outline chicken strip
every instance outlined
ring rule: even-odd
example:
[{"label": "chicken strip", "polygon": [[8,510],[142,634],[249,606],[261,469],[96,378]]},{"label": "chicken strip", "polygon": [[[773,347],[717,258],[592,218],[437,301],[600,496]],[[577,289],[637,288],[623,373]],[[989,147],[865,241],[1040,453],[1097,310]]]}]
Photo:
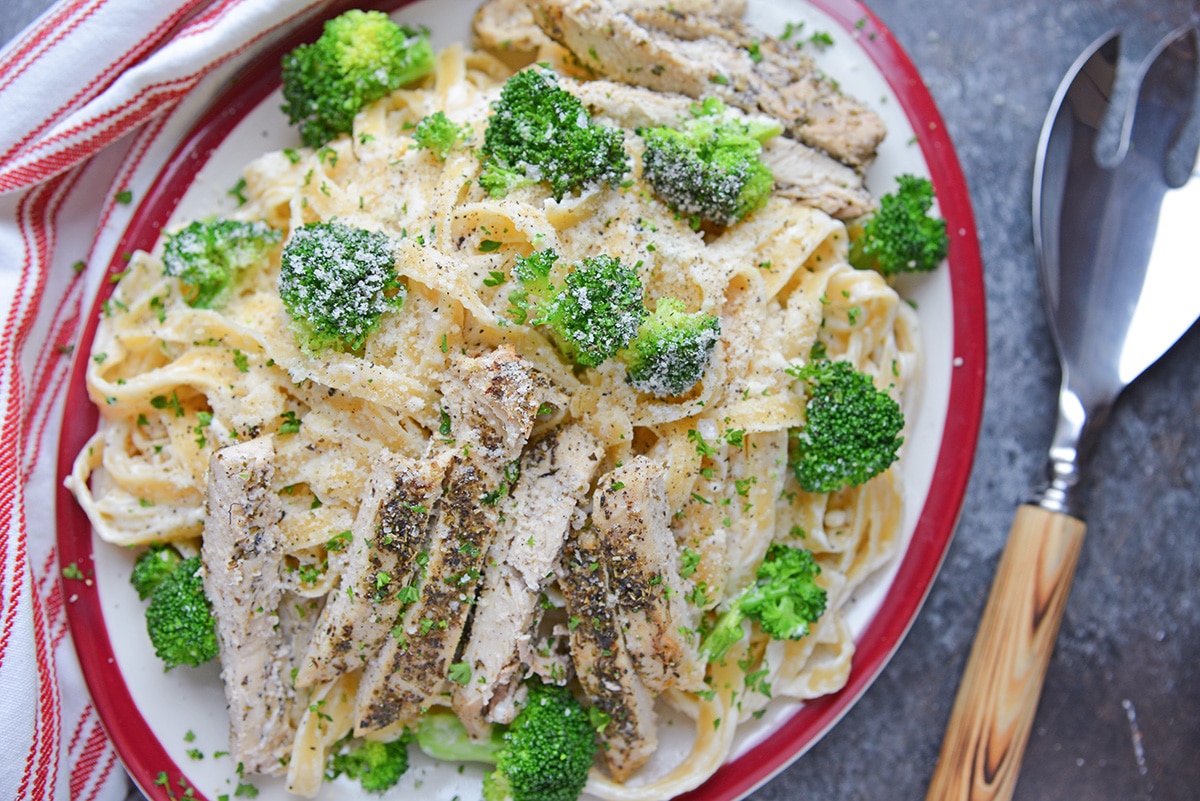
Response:
[{"label": "chicken strip", "polygon": [[861,173],[817,150],[788,137],[775,137],[764,143],[761,158],[773,174],[777,193],[824,212],[843,221],[856,219],[876,210],[879,203],[867,189]]},{"label": "chicken strip", "polygon": [[[499,502],[507,495],[512,478],[511,467],[520,455],[544,404],[565,405],[566,398],[508,344],[481,356],[455,357],[441,387],[449,437],[441,443],[453,448],[426,555],[417,600],[406,608],[399,624],[364,670],[357,697],[358,734],[404,724],[419,715],[431,697],[449,690],[450,672],[478,592],[487,557],[496,535]],[[459,668],[454,680],[463,678]]]},{"label": "chicken strip", "polygon": [[716,96],[728,105],[777,118],[790,136],[858,170],[869,164],[887,131],[880,117],[858,100],[847,95],[817,69],[809,57],[750,28],[731,17],[686,13],[667,7],[625,13],[608,0],[530,0],[535,19],[548,36],[569,49],[580,62],[606,78],[662,91],[680,93],[695,98]]},{"label": "chicken strip", "polygon": [[406,608],[401,621],[375,658],[368,662],[360,682],[357,703],[358,714],[357,735],[408,722],[420,714],[434,696],[447,690],[450,670],[479,587],[484,561],[494,536],[497,511],[479,500],[490,491],[476,466],[457,455],[451,462],[431,537],[418,600]]},{"label": "chicken strip", "polygon": [[503,468],[518,458],[528,439],[543,405],[562,407],[566,405],[567,398],[510,345],[504,345],[482,356],[461,355],[452,359],[449,372],[441,387],[443,397],[442,408],[448,419],[449,434],[458,450],[469,453],[474,461],[482,468]]},{"label": "chicken strip", "polygon": [[604,744],[603,753],[610,773],[616,781],[624,782],[647,761],[656,749],[658,740],[653,698],[634,667],[622,634],[622,624],[615,612],[603,550],[595,531],[589,528],[569,535],[564,545],[559,584],[565,600],[570,622],[570,648],[578,679],[591,705],[608,717],[600,736]]},{"label": "chicken strip", "polygon": [[318,621],[295,681],[297,687],[306,687],[335,678],[338,674],[358,668],[377,653],[396,623],[421,550],[425,547],[433,513],[441,494],[442,484],[448,465],[448,457],[423,462],[396,456],[382,458],[373,471],[349,537],[338,540],[347,554],[338,590],[332,594]]},{"label": "chicken strip", "polygon": [[648,688],[657,695],[673,687],[693,691],[702,689],[706,664],[698,656],[695,640],[699,614],[686,600],[688,592],[680,575],[677,545],[669,525],[671,514],[667,499],[665,466],[641,455],[602,477],[594,496],[592,520],[600,541],[631,660]]},{"label": "chicken strip", "polygon": [[497,53],[507,53],[528,54],[529,59],[554,44],[534,21],[533,14],[524,0],[487,0],[479,5],[472,20],[472,26],[478,45]]},{"label": "chicken strip", "polygon": [[221,672],[230,714],[230,757],[248,773],[281,773],[291,746],[290,713],[294,697],[290,687],[291,652],[280,624],[279,611],[284,592],[280,521],[284,510],[272,485],[274,473],[274,446],[269,436],[224,447],[210,457],[207,480],[206,519],[200,556],[204,565],[204,588],[216,612]]},{"label": "chicken strip", "polygon": [[541,613],[540,595],[554,577],[564,539],[579,504],[584,501],[604,451],[597,440],[579,425],[568,425],[530,446],[522,459],[520,478],[509,500],[502,507],[501,533],[494,544],[462,660],[471,670],[471,680],[453,687],[453,706],[460,719],[476,737],[486,734],[488,721],[508,723],[517,706],[509,702],[490,709],[493,700],[512,697],[532,660],[531,641]]},{"label": "chicken strip", "polygon": [[[485,0],[477,9],[472,24],[477,44],[496,53],[516,53],[532,57],[556,45],[541,29],[534,20],[533,14],[525,0]],[[696,13],[741,17],[745,10],[745,0],[676,0],[670,5],[677,10]],[[623,10],[654,8],[662,4],[662,0],[618,0],[617,5]]]},{"label": "chicken strip", "polygon": [[[777,193],[843,220],[854,219],[874,210],[878,204],[865,186],[863,175],[817,150],[788,137],[770,138],[763,146],[762,160],[771,169]],[[583,81],[579,82],[562,79],[561,84],[578,97],[596,116],[628,129],[653,126],[678,126],[690,116],[694,100],[686,95],[661,92],[606,80]]]}]

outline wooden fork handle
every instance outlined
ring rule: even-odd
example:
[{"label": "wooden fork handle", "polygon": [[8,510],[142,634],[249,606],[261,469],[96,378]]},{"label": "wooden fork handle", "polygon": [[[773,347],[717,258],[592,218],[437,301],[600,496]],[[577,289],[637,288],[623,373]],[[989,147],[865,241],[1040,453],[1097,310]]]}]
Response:
[{"label": "wooden fork handle", "polygon": [[1007,801],[1012,795],[1084,537],[1086,525],[1078,519],[1026,504],[1017,510],[959,688],[926,801]]}]

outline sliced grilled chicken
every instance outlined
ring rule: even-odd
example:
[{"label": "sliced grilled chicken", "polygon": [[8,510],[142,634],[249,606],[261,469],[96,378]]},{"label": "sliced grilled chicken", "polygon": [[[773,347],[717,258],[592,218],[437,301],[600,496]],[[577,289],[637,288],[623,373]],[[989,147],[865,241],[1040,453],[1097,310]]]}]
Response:
[{"label": "sliced grilled chicken", "polygon": [[[546,684],[564,684],[573,674],[573,664],[569,649],[569,633],[566,624],[555,624],[549,634],[539,631],[528,643],[528,648],[522,643],[521,660],[527,676],[537,676]],[[527,688],[525,682],[510,682],[497,688],[487,709],[487,719],[495,723],[512,723],[527,698]]]},{"label": "sliced grilled chicken", "polygon": [[631,660],[648,688],[657,695],[673,687],[698,691],[703,683],[705,667],[696,650],[697,610],[686,601],[687,590],[680,575],[678,550],[669,525],[671,514],[666,495],[666,467],[644,456],[639,456],[601,477],[594,497],[592,518],[602,549]]},{"label": "sliced grilled chicken", "polygon": [[746,6],[746,0],[619,0],[619,5],[623,10],[636,12],[639,8],[650,10],[668,8],[678,12],[700,14],[711,16],[739,19],[745,14]]},{"label": "sliced grilled chicken", "polygon": [[752,74],[736,69],[732,77],[744,77],[753,97],[743,105],[730,102],[748,111],[758,110],[783,121],[790,136],[853,167],[864,167],[874,160],[878,146],[886,136],[886,127],[879,116],[858,99],[846,94],[815,65],[811,58],[794,47],[727,18],[701,13],[681,14],[661,5],[651,9],[633,11],[633,18],[650,30],[677,37],[682,41],[726,42],[728,55],[740,57],[738,65],[744,69],[748,57],[753,67]]},{"label": "sliced grilled chicken", "polygon": [[[452,666],[480,587],[484,568],[496,536],[499,503],[507,496],[513,479],[510,468],[520,455],[544,404],[565,405],[566,397],[508,344],[480,356],[455,356],[441,386],[443,410],[449,420],[449,464],[430,536],[417,600],[406,608],[393,634],[365,668],[357,696],[357,733],[362,734],[405,723],[415,717],[433,696],[449,690]],[[463,681],[461,671],[453,679]]]},{"label": "sliced grilled chicken", "polygon": [[612,0],[614,6],[620,10],[631,13],[667,8],[684,13],[696,13],[714,16],[727,16],[739,19],[745,12],[746,4],[745,0]]},{"label": "sliced grilled chicken", "polygon": [[[817,150],[788,137],[774,137],[765,144],[762,157],[772,172],[778,193],[841,219],[853,219],[874,210],[877,204],[865,186],[863,176],[855,170]],[[660,92],[607,80],[583,81],[579,82],[563,79],[561,83],[595,113],[622,127],[632,129],[649,126],[677,126],[691,115],[691,107],[695,101],[686,95]]]},{"label": "sliced grilled chicken", "polygon": [[761,159],[771,169],[778,194],[820,210],[840,220],[852,220],[875,210],[878,204],[866,187],[861,173],[817,150],[788,137],[775,137],[765,143]]},{"label": "sliced grilled chicken", "polygon": [[551,38],[568,48],[580,62],[606,78],[662,91],[682,93],[694,98],[717,96],[729,105],[748,111],[764,113],[781,121],[790,136],[854,168],[863,168],[874,159],[877,147],[887,133],[880,117],[858,100],[847,95],[819,71],[807,56],[730,18],[686,13],[668,7],[624,13],[610,0],[530,0],[535,20]]},{"label": "sliced grilled chicken", "polygon": [[[536,54],[553,43],[535,22],[526,0],[486,0],[477,8],[473,21],[473,29],[478,43],[483,47],[498,53],[513,52],[524,54]],[[745,10],[745,0],[675,0],[670,5],[679,11],[715,15],[741,16]],[[663,0],[618,0],[617,5],[625,11],[640,8],[652,8],[663,4]]]},{"label": "sliced grilled chicken", "polygon": [[292,663],[298,671],[301,660],[298,655],[303,655],[313,637],[314,632],[326,601],[326,597],[308,597],[292,591],[284,591],[278,611],[279,627],[282,641],[289,652]]},{"label": "sliced grilled chicken", "polygon": [[535,54],[553,43],[534,21],[532,12],[524,0],[487,0],[477,8],[472,23],[476,40],[480,46],[498,53],[513,52],[524,54]]},{"label": "sliced grilled chicken", "polygon": [[486,556],[495,537],[496,509],[480,500],[496,488],[484,482],[482,472],[471,462],[455,454],[448,470],[438,513],[430,536],[425,573],[417,601],[407,607],[395,632],[364,669],[357,698],[358,720],[356,731],[359,735],[411,720],[427,706],[431,697],[448,690],[450,670],[479,587]]},{"label": "sliced grilled chicken", "polygon": [[305,687],[334,678],[340,673],[359,668],[375,655],[395,625],[404,603],[404,592],[412,580],[418,555],[424,547],[449,461],[448,456],[423,462],[392,455],[381,460],[375,467],[367,483],[365,495],[348,538],[338,539],[347,553],[338,588],[324,608],[304,656],[296,680],[296,686]]},{"label": "sliced grilled chicken", "polygon": [[627,129],[635,130],[642,127],[667,125],[676,126],[691,116],[691,108],[696,102],[694,98],[675,92],[657,91],[613,80],[601,79],[578,81],[568,78],[560,78],[560,85],[579,98],[592,114]]},{"label": "sliced grilled chicken", "polygon": [[249,773],[280,773],[290,750],[292,735],[289,719],[293,696],[290,686],[291,652],[280,625],[279,611],[283,594],[283,561],[278,523],[282,515],[281,503],[271,484],[274,472],[274,450],[271,438],[260,438],[220,449],[210,457],[207,481],[206,518],[201,553],[205,571],[203,586],[216,611],[220,661],[230,715],[230,756]]},{"label": "sliced grilled chicken", "polygon": [[652,696],[634,668],[622,634],[622,624],[615,612],[604,555],[595,531],[589,528],[569,535],[564,545],[559,585],[565,599],[570,622],[570,646],[577,677],[591,705],[608,717],[601,735],[604,756],[613,779],[623,782],[648,760],[657,746],[657,730]]},{"label": "sliced grilled chicken", "polygon": [[541,611],[541,593],[554,577],[564,539],[579,504],[585,500],[604,450],[596,439],[580,426],[568,425],[530,446],[522,459],[520,477],[510,499],[503,504],[501,531],[493,546],[462,660],[471,669],[471,681],[455,685],[452,698],[455,712],[473,734],[480,737],[488,730],[487,721],[509,723],[516,711],[514,703],[489,707],[494,699],[511,697],[533,660],[530,650]]},{"label": "sliced grilled chicken", "polygon": [[470,453],[473,460],[482,466],[502,467],[517,459],[526,443],[543,404],[563,407],[567,398],[510,345],[504,345],[482,356],[459,356],[451,360],[451,368],[442,384],[443,410],[449,417],[451,435],[456,449]]}]

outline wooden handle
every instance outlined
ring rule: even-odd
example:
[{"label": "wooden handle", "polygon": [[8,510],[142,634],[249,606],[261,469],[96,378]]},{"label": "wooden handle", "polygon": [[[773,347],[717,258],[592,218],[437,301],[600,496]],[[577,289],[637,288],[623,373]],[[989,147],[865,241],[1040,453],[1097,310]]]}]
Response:
[{"label": "wooden handle", "polygon": [[1007,801],[1012,795],[1085,533],[1085,524],[1080,520],[1031,505],[1018,507],[955,701],[926,801]]}]

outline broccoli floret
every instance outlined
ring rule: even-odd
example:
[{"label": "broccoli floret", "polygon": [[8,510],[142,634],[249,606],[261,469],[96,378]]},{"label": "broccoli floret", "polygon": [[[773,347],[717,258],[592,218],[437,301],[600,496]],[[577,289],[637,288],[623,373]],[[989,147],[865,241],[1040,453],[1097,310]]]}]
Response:
[{"label": "broccoli floret", "polygon": [[427,33],[396,24],[380,11],[350,10],[326,22],[321,36],[314,43],[301,45],[288,53],[282,60],[283,110],[292,124],[298,124],[303,144],[318,148],[341,134],[352,131],[354,117],[363,108],[393,91],[432,72],[435,62],[435,56]]},{"label": "broccoli floret", "polygon": [[897,178],[898,190],[881,197],[878,210],[862,222],[851,226],[849,261],[855,268],[874,269],[886,276],[904,272],[924,272],[934,270],[948,253],[948,239],[945,220],[929,215],[935,195],[931,182],[927,179],[905,174]]},{"label": "broccoli floret", "polygon": [[147,600],[158,587],[176,568],[182,562],[182,557],[173,546],[163,543],[156,543],[140,554],[135,561],[131,574],[130,582],[138,594],[140,600]]},{"label": "broccoli floret", "polygon": [[416,735],[418,744],[428,755],[441,760],[482,762],[496,766],[484,779],[483,796],[486,801],[575,801],[582,792],[597,749],[595,731],[586,711],[566,688],[542,683],[532,678],[526,703],[510,725],[494,727],[492,739],[474,742],[452,713],[435,711],[424,715]]},{"label": "broccoli floret", "polygon": [[643,299],[643,287],[636,270],[607,255],[587,257],[571,267],[562,279],[563,287],[556,292],[552,272],[558,256],[551,249],[518,258],[513,271],[525,290],[512,297],[519,316],[530,314],[529,324],[546,326],[562,354],[576,365],[595,367],[612,357],[633,339],[646,315]]},{"label": "broccoli floret", "polygon": [[680,395],[688,391],[702,378],[720,334],[720,323],[717,317],[700,313],[688,313],[684,302],[675,298],[664,298],[659,301],[654,312],[646,317],[631,344],[616,355],[626,364],[628,381],[638,390],[660,396]]},{"label": "broccoli floret", "polygon": [[809,492],[829,493],[847,486],[858,486],[886,469],[895,461],[903,441],[900,433],[904,426],[904,417],[899,405],[887,392],[876,388],[870,377],[858,371],[849,362],[820,359],[791,373],[807,383],[806,424],[792,432],[794,443],[791,466],[802,489]]},{"label": "broccoli floret", "polygon": [[[551,280],[551,275],[559,257],[554,250],[549,248],[541,251],[535,251],[527,256],[517,256],[512,272],[524,288],[525,297],[531,295],[535,298],[550,299],[555,295],[555,287]],[[529,308],[527,303],[523,308],[527,312]]]},{"label": "broccoli floret", "polygon": [[693,106],[693,117],[685,121],[680,129],[663,126],[638,130],[644,140],[643,175],[658,196],[677,213],[690,216],[694,227],[702,220],[721,225],[731,225],[766,203],[774,184],[772,172],[761,159],[762,143],[781,132],[780,126],[744,120],[731,114],[720,100],[710,98]]},{"label": "broccoli floret", "polygon": [[763,632],[775,639],[799,639],[808,633],[810,624],[816,621],[826,609],[827,592],[814,581],[821,571],[810,551],[776,542],[770,545],[756,573],[756,581],[731,600],[704,641],[703,649],[709,661],[719,660],[743,635],[742,621],[749,619],[758,623]]},{"label": "broccoli floret", "polygon": [[516,322],[545,326],[562,354],[576,365],[595,367],[615,356],[626,365],[628,381],[641,391],[663,396],[678,395],[688,391],[703,375],[721,330],[717,317],[686,311],[685,303],[672,297],[659,300],[653,314],[645,308],[643,286],[636,270],[607,255],[587,257],[568,268],[556,268],[557,255],[552,248],[517,257],[512,271],[522,289],[510,294],[511,314]]},{"label": "broccoli floret", "polygon": [[294,230],[282,252],[279,292],[286,309],[293,320],[297,342],[305,352],[315,355],[328,349],[356,352],[362,349],[368,336],[378,327],[383,314],[401,308],[406,291],[396,272],[393,243],[386,234],[357,228],[334,221],[306,224]]},{"label": "broccoli floret", "polygon": [[520,185],[542,182],[548,183],[556,200],[561,200],[566,193],[603,182],[615,187],[629,169],[621,130],[593,123],[583,103],[559,85],[556,73],[542,65],[536,65],[517,73],[506,81],[484,134],[481,186],[494,196],[502,196]]},{"label": "broccoli floret", "polygon": [[565,285],[534,323],[549,326],[561,339],[560,347],[573,362],[585,366],[597,366],[612,356],[632,340],[646,314],[643,302],[643,287],[636,270],[607,255],[584,258],[564,279]]},{"label": "broccoli floret", "polygon": [[148,634],[158,657],[163,661],[165,670],[181,665],[198,666],[216,657],[219,651],[213,610],[204,590],[200,557],[191,557],[181,561],[152,593],[145,614]]},{"label": "broccoli floret", "polygon": [[431,151],[440,160],[444,160],[463,135],[463,127],[449,119],[443,112],[439,110],[421,119],[415,127],[413,134],[417,147]]},{"label": "broccoli floret", "polygon": [[163,252],[163,263],[166,274],[179,278],[184,286],[184,299],[190,306],[198,308],[215,308],[225,301],[241,272],[261,261],[270,249],[280,241],[282,234],[261,222],[246,222],[224,219],[194,221],[173,235],[168,233]]},{"label": "broccoli floret", "polygon": [[394,786],[408,769],[409,761],[407,748],[408,738],[403,737],[389,742],[363,741],[355,745],[346,745],[330,757],[326,773],[328,780],[342,775],[359,781],[364,790],[375,793],[382,793]]}]

